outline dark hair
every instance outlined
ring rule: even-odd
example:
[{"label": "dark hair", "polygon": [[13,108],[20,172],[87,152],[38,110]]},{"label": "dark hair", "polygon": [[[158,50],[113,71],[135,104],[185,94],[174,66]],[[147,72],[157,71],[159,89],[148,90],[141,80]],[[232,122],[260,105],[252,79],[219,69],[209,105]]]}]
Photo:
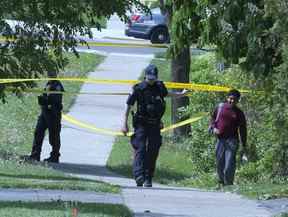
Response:
[{"label": "dark hair", "polygon": [[227,96],[231,96],[231,95],[235,97],[239,100],[241,96],[241,94],[238,90],[234,89],[232,89],[228,92]]}]

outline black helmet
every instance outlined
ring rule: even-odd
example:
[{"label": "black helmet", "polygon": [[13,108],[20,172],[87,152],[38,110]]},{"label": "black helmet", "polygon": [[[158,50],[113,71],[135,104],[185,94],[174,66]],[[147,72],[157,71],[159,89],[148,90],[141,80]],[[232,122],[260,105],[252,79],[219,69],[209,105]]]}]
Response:
[{"label": "black helmet", "polygon": [[153,64],[148,65],[145,69],[145,78],[147,78],[149,80],[156,80],[158,77],[158,71],[157,67]]}]

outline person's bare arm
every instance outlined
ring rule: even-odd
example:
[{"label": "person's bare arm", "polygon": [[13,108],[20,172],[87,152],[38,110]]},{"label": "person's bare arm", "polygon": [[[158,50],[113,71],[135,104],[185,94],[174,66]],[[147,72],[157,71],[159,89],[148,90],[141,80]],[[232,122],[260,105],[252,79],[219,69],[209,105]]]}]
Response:
[{"label": "person's bare arm", "polygon": [[186,89],[182,89],[184,90],[180,92],[179,91],[177,92],[169,91],[167,96],[170,97],[177,97],[175,98],[187,96],[190,91]]},{"label": "person's bare arm", "polygon": [[122,131],[124,134],[125,135],[129,132],[128,121],[130,111],[132,106],[130,105],[126,105],[126,108],[124,116]]}]

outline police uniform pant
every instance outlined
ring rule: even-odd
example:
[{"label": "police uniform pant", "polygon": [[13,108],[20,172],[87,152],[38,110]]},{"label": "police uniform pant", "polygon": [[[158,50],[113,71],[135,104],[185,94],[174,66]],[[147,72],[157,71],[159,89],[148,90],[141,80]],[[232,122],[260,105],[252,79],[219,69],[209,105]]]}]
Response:
[{"label": "police uniform pant", "polygon": [[233,184],[236,167],[236,155],[238,147],[238,140],[234,138],[230,138],[226,139],[218,139],[216,146],[216,160],[217,172],[219,180],[219,183],[221,183],[225,185],[231,185]]},{"label": "police uniform pant", "polygon": [[61,143],[60,142],[61,120],[61,113],[60,111],[54,112],[56,111],[49,111],[51,110],[43,111],[42,109],[41,113],[38,118],[35,131],[34,133],[34,137],[31,155],[34,158],[40,160],[40,158],[42,147],[43,141],[45,136],[45,132],[48,128],[49,138],[49,142],[52,147],[52,151],[50,154],[51,157],[56,157],[57,159],[60,155],[59,150],[60,152],[60,147]]},{"label": "police uniform pant", "polygon": [[147,177],[153,177],[156,165],[156,162],[161,144],[162,142],[162,138],[160,134],[160,128],[159,124],[153,125],[152,124],[140,125],[140,124],[134,127],[134,133],[131,139],[131,143],[134,149],[133,174],[135,178],[140,176]]}]

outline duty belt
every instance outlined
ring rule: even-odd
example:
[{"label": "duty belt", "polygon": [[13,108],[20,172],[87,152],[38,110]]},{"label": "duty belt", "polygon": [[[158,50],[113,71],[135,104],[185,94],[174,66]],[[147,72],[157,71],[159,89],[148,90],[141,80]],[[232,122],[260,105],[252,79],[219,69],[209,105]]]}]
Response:
[{"label": "duty belt", "polygon": [[160,123],[160,122],[159,118],[153,118],[140,115],[138,115],[136,114],[135,116],[137,120],[140,120],[138,121],[143,122],[149,124],[156,124]]}]

